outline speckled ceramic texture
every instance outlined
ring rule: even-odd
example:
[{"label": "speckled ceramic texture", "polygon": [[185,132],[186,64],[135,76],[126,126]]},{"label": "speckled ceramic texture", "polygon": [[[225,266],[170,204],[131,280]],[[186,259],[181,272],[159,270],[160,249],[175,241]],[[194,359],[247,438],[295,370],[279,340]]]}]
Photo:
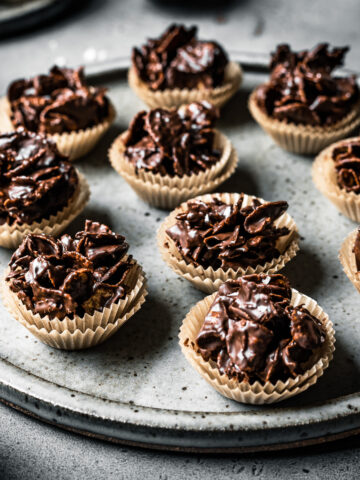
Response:
[{"label": "speckled ceramic texture", "polygon": [[[0,396],[51,422],[123,441],[168,448],[257,448],[292,442],[309,441],[360,427],[360,357],[357,353],[360,340],[360,296],[345,276],[337,256],[342,241],[356,225],[339,213],[316,189],[311,180],[311,158],[290,154],[275,145],[272,141],[251,118],[247,110],[247,96],[265,77],[247,75],[241,89],[229,104],[223,108],[219,129],[230,138],[240,157],[237,172],[221,187],[221,191],[244,192],[271,200],[285,200],[289,202],[289,213],[297,223],[301,237],[299,255],[282,270],[290,279],[293,287],[316,300],[328,314],[336,329],[337,349],[329,368],[315,386],[293,399],[278,405],[257,407],[238,404],[221,396],[185,361],[177,343],[178,330],[185,315],[204,295],[174,273],[162,261],[156,245],[156,231],[168,212],[152,208],[140,200],[136,194],[111,167],[107,160],[107,151],[114,138],[125,129],[136,112],[143,107],[125,83],[110,84],[110,96],[118,112],[118,118],[93,152],[79,164],[79,170],[87,176],[92,193],[91,200],[80,217],[75,220],[67,230],[70,234],[82,227],[85,218],[107,221],[114,230],[125,235],[130,245],[130,251],[147,272],[149,295],[142,309],[111,339],[98,347],[83,352],[61,352],[43,345],[34,338],[0,306],[1,329],[0,342]],[[0,267],[4,270],[10,257],[10,252],[0,249]]]}]

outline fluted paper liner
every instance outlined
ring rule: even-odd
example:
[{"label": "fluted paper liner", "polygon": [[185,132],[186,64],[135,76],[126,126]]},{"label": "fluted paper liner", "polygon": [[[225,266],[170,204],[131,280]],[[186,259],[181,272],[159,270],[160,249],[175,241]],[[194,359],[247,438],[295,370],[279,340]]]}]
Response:
[{"label": "fluted paper liner", "polygon": [[[181,178],[163,177],[147,172],[142,172],[141,175],[137,175],[134,169],[121,153],[124,149],[123,139],[122,135],[116,139],[109,151],[109,159],[114,169],[120,174],[142,199],[151,205],[166,209],[170,209],[179,205],[183,202],[197,195],[213,191],[234,173],[238,161],[236,152],[227,137],[216,131],[216,146],[221,149],[222,153],[218,163],[223,168],[219,171],[218,166],[209,169],[209,173],[203,172],[200,174],[188,175]],[[157,181],[158,179],[160,183],[153,183]]]},{"label": "fluted paper liner", "polygon": [[355,255],[353,251],[355,241],[357,234],[357,229],[347,236],[342,244],[339,254],[339,258],[342,265],[344,271],[349,279],[358,291],[360,292],[360,272],[357,271]]},{"label": "fluted paper liner", "polygon": [[239,64],[235,62],[229,62],[225,70],[224,84],[214,88],[205,88],[183,89],[178,88],[152,91],[146,83],[141,80],[132,66],[129,70],[128,75],[129,85],[139,98],[151,108],[163,107],[166,108],[176,107],[193,102],[197,102],[205,100],[210,102],[217,107],[221,107],[234,95],[241,85],[242,77],[242,70]]},{"label": "fluted paper liner", "polygon": [[318,190],[332,202],[342,213],[353,221],[360,222],[360,196],[354,192],[348,192],[344,189],[340,188],[337,182],[335,163],[332,157],[333,150],[345,143],[353,141],[360,141],[360,137],[352,137],[334,144],[322,151],[316,158],[312,167],[312,175],[313,181]]},{"label": "fluted paper liner", "polygon": [[[75,160],[85,155],[91,151],[111,125],[115,118],[115,110],[111,102],[109,107],[110,111],[108,118],[94,127],[60,134],[48,134],[47,136],[55,141],[60,152],[64,155],[68,156],[71,161]],[[6,97],[0,98],[0,133],[7,133],[15,130],[11,120],[11,112],[10,105]]]},{"label": "fluted paper liner", "polygon": [[20,225],[14,224],[10,226],[6,224],[0,225],[0,246],[11,249],[16,249],[28,233],[52,235],[56,237],[80,214],[85,207],[89,199],[90,195],[89,186],[84,176],[77,171],[79,183],[74,194],[69,200],[68,204],[55,214],[39,222],[34,222],[30,224],[24,224]]},{"label": "fluted paper liner", "polygon": [[51,319],[47,316],[42,316],[35,314],[24,305],[15,292],[11,291],[4,279],[0,285],[0,291],[4,305],[13,317],[44,343],[56,348],[68,350],[74,350],[88,348],[103,342],[112,335],[133,315],[141,308],[147,294],[145,276],[140,266],[134,260],[134,266],[127,282],[131,289],[129,293],[125,298],[114,304],[109,308],[105,308],[101,311],[95,311],[93,315],[86,314],[82,317],[76,316],[72,319],[66,316],[63,320]]},{"label": "fluted paper liner", "polygon": [[335,338],[333,326],[328,316],[314,300],[292,289],[291,306],[302,305],[324,325],[326,333],[326,339],[323,346],[312,357],[307,364],[307,369],[304,374],[291,378],[284,382],[279,380],[275,384],[268,382],[262,384],[258,381],[252,384],[245,381],[240,382],[235,379],[231,379],[226,375],[221,375],[215,362],[211,360],[205,361],[197,351],[196,339],[205,318],[215,298],[216,293],[206,297],[195,305],[190,311],[184,320],[180,329],[179,342],[183,353],[188,361],[210,385],[223,395],[236,401],[249,404],[269,404],[285,400],[304,391],[317,382],[318,378],[322,375],[333,357]]},{"label": "fluted paper liner", "polygon": [[258,105],[256,99],[256,90],[250,95],[248,106],[253,117],[260,125],[264,131],[268,133],[279,146],[291,152],[299,154],[316,154],[329,145],[350,135],[360,124],[360,104],[355,105],[351,111],[344,118],[330,126],[323,127],[319,126],[299,125],[278,120],[270,117],[263,112]]},{"label": "fluted paper liner", "polygon": [[[186,261],[182,256],[174,241],[167,235],[166,230],[176,223],[175,217],[181,212],[187,210],[187,204],[183,203],[180,207],[174,210],[164,221],[160,227],[157,236],[159,249],[165,262],[179,275],[189,281],[197,288],[207,293],[211,293],[217,290],[224,281],[238,278],[239,276],[257,273],[275,273],[282,269],[297,253],[299,249],[298,242],[298,232],[296,224],[290,215],[286,212],[279,218],[274,223],[278,228],[287,227],[291,233],[278,239],[276,246],[281,253],[279,257],[273,259],[263,265],[258,265],[254,268],[252,267],[224,270],[220,268],[215,270],[211,267],[205,268],[201,266],[196,266]],[[205,202],[210,202],[212,199],[217,198],[227,204],[234,204],[239,200],[241,195],[237,193],[216,193],[196,197]],[[244,194],[243,207],[250,205],[255,197],[263,203],[267,202],[260,198]]]}]

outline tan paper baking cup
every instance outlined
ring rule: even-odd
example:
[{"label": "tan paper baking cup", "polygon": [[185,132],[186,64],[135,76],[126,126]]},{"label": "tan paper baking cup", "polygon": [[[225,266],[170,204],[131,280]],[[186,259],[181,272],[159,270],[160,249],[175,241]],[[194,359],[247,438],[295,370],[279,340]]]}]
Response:
[{"label": "tan paper baking cup", "polygon": [[217,107],[221,107],[234,95],[241,85],[242,79],[242,70],[239,64],[235,62],[229,62],[225,70],[224,84],[218,87],[209,89],[177,89],[179,88],[153,91],[148,87],[146,83],[139,79],[138,75],[133,67],[129,68],[128,77],[129,85],[139,98],[151,108],[163,107],[166,108],[176,107],[193,102],[197,102],[205,100],[210,102]]},{"label": "tan paper baking cup", "polygon": [[221,151],[221,157],[212,167],[198,173],[189,175],[185,175],[181,177],[177,176],[172,177],[168,175],[164,176],[157,173],[148,172],[143,169],[139,169],[137,173],[135,168],[124,155],[126,148],[125,143],[125,139],[128,134],[128,130],[116,138],[109,150],[109,156],[110,162],[115,170],[122,175],[122,171],[140,180],[154,185],[165,186],[170,188],[189,189],[205,183],[219,175],[228,162],[232,151],[232,146],[230,141],[227,137],[215,129],[214,148]]},{"label": "tan paper baking cup", "polygon": [[318,190],[330,200],[342,213],[353,221],[360,222],[360,196],[353,192],[347,192],[339,187],[337,181],[337,177],[335,167],[335,163],[332,157],[334,149],[349,141],[360,141],[360,137],[352,137],[334,144],[322,151],[316,158],[312,167],[312,175],[313,181]]},{"label": "tan paper baking cup", "polygon": [[73,319],[66,317],[62,320],[56,319],[51,319],[47,316],[43,317],[28,310],[18,297],[16,293],[11,291],[4,279],[0,285],[0,293],[5,306],[13,317],[44,343],[56,348],[68,350],[74,350],[88,348],[103,342],[112,335],[133,315],[138,311],[144,302],[147,293],[145,276],[140,266],[134,262],[134,269],[128,281],[132,286],[130,293],[123,299],[102,311],[97,311],[92,315],[86,314],[82,317],[77,316]]},{"label": "tan paper baking cup", "polygon": [[360,124],[360,108],[359,104],[355,106],[348,115],[338,122],[331,126],[327,127],[317,127],[306,125],[297,125],[292,123],[288,123],[273,119],[264,113],[259,107],[256,100],[256,89],[249,97],[248,107],[253,117],[260,125],[265,132],[269,134],[278,145],[291,152],[299,154],[316,154],[329,145],[350,135]]},{"label": "tan paper baking cup", "polygon": [[322,375],[333,357],[335,338],[333,326],[328,316],[314,300],[300,293],[293,289],[291,302],[292,306],[303,305],[313,315],[321,321],[326,331],[326,340],[317,355],[312,357],[308,363],[308,368],[305,373],[294,378],[289,378],[286,382],[278,381],[274,384],[270,382],[262,384],[258,381],[252,384],[231,379],[226,375],[221,375],[215,362],[211,360],[205,361],[197,350],[196,345],[196,339],[204,320],[215,297],[216,293],[204,298],[192,308],[184,320],[180,329],[179,342],[183,353],[189,362],[212,387],[225,396],[239,402],[251,404],[266,404],[278,402],[287,399],[304,391],[317,382],[318,378]]},{"label": "tan paper baking cup", "polygon": [[349,279],[358,291],[360,292],[360,272],[357,271],[355,256],[353,250],[357,233],[357,229],[347,236],[342,244],[341,248],[339,252],[339,258],[342,265],[344,271]]},{"label": "tan paper baking cup", "polygon": [[[199,174],[186,177],[183,186],[179,187],[170,185],[170,176],[167,181],[169,185],[162,183],[153,183],[153,179],[149,180],[143,180],[148,176],[144,173],[141,177],[136,174],[134,169],[129,169],[127,161],[119,154],[118,146],[123,143],[120,137],[115,141],[109,151],[109,159],[114,169],[120,174],[142,199],[151,205],[165,209],[170,209],[179,205],[183,202],[197,195],[213,191],[233,174],[236,168],[238,159],[236,152],[226,137],[219,132],[217,137],[223,146],[223,155],[226,159],[221,158],[220,162],[225,163],[221,171],[218,171],[216,176],[212,178],[208,177],[206,180]],[[151,173],[153,178],[158,176]]]},{"label": "tan paper baking cup", "polygon": [[[166,234],[166,230],[175,224],[177,215],[181,212],[187,210],[187,204],[183,203],[168,216],[160,226],[157,236],[158,246],[164,260],[176,273],[192,283],[197,288],[206,293],[211,293],[217,291],[220,285],[227,280],[239,278],[239,276],[256,273],[275,273],[282,269],[291,259],[295,257],[299,249],[298,240],[299,238],[297,226],[292,218],[288,213],[284,213],[275,223],[278,228],[287,227],[290,232],[287,236],[281,237],[277,242],[277,247],[281,254],[279,257],[275,258],[263,265],[259,265],[255,268],[251,267],[244,268],[224,270],[220,268],[215,270],[211,267],[205,268],[201,266],[196,266],[185,261],[173,240]],[[216,198],[228,204],[234,204],[239,200],[241,195],[237,193],[216,193],[196,197],[199,199],[208,202]],[[243,206],[250,205],[253,199],[258,198],[262,203],[266,203],[264,199],[244,194]]]},{"label": "tan paper baking cup", "polygon": [[[93,127],[82,130],[57,134],[47,135],[52,139],[56,142],[59,152],[68,157],[72,161],[84,156],[92,150],[113,122],[116,114],[114,106],[110,102],[110,113],[108,118],[103,122]],[[10,105],[6,97],[2,97],[0,100],[0,133],[5,133],[13,131],[14,127],[11,121],[11,112]]]},{"label": "tan paper baking cup", "polygon": [[90,191],[89,186],[85,178],[81,173],[77,171],[79,182],[77,189],[67,205],[60,211],[46,219],[44,219],[40,222],[34,222],[30,224],[24,224],[20,225],[14,224],[10,226],[6,224],[0,225],[0,246],[11,249],[16,249],[28,233],[33,233],[38,234],[42,233],[47,235],[58,236],[83,210],[88,202],[90,195]]}]

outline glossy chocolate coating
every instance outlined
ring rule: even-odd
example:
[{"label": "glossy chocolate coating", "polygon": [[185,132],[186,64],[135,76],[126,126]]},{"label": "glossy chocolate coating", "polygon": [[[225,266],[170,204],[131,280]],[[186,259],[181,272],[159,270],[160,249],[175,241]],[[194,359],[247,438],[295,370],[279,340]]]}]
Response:
[{"label": "glossy chocolate coating", "polygon": [[19,225],[25,223],[29,224],[47,218],[56,213],[68,204],[78,185],[78,177],[75,169],[67,159],[58,152],[55,143],[43,136],[20,129],[14,132],[0,135],[0,225],[6,223],[10,225],[15,223]]},{"label": "glossy chocolate coating", "polygon": [[87,220],[85,224],[85,230],[77,233],[74,238],[68,235],[63,235],[60,239],[56,239],[51,236],[40,234],[29,234],[14,253],[10,261],[10,272],[7,277],[11,290],[17,293],[19,298],[33,313],[60,319],[66,316],[71,318],[75,315],[93,314],[95,310],[102,310],[123,298],[127,293],[126,280],[132,268],[131,257],[124,258],[129,247],[123,236],[114,233],[105,225]]},{"label": "glossy chocolate coating", "polygon": [[214,139],[214,124],[219,115],[217,109],[207,102],[196,103],[195,102],[175,110],[167,110],[159,108],[147,112],[143,111],[137,114],[130,125],[125,143],[126,147],[125,156],[134,166],[136,171],[142,169],[149,172],[158,173],[163,176],[167,175],[180,177],[206,170],[219,160],[220,152],[213,147]]},{"label": "glossy chocolate coating", "polygon": [[253,274],[241,277],[236,280],[228,281],[221,285],[205,319],[196,341],[201,355],[206,361],[210,359],[216,362],[220,372],[238,380],[252,383],[256,381],[275,383],[278,379],[283,381],[302,373],[306,370],[305,364],[325,341],[326,333],[320,321],[313,316],[302,306],[292,307],[290,303],[291,299],[291,289],[288,279],[282,275]]},{"label": "glossy chocolate coating", "polygon": [[23,79],[15,81],[9,86],[8,95],[12,113],[12,121],[15,127],[23,126],[28,130],[35,132],[52,134],[75,131],[95,126],[105,120],[109,115],[109,101],[105,95],[106,89],[87,86],[82,68],[75,70],[53,66],[48,75],[39,75],[30,79]]},{"label": "glossy chocolate coating", "polygon": [[132,54],[132,63],[140,79],[144,82],[153,90],[163,90],[167,88],[209,88],[221,85],[224,79],[225,68],[228,63],[228,59],[226,54],[218,43],[211,41],[197,41],[197,27],[186,28],[185,26],[172,24],[158,39],[150,39],[140,49],[134,48]]},{"label": "glossy chocolate coating", "polygon": [[214,270],[221,268],[225,270],[243,268],[250,266],[263,265],[274,258],[278,257],[280,253],[276,247],[276,242],[279,237],[289,234],[289,230],[285,228],[276,228],[273,222],[287,210],[288,205],[285,201],[270,202],[262,204],[254,198],[252,205],[242,208],[243,195],[236,204],[228,205],[215,198],[211,202],[207,203],[200,200],[191,200],[187,202],[187,209],[176,216],[176,223],[172,226],[166,232],[175,243],[180,253],[187,262],[207,268],[211,266]]},{"label": "glossy chocolate coating", "polygon": [[343,65],[343,61],[348,48],[336,48],[330,50],[328,44],[323,43],[310,50],[306,50],[299,52],[292,52],[288,45],[279,45],[273,54],[270,66],[271,73],[269,82],[261,86],[257,90],[256,98],[259,106],[266,114],[277,120],[299,124],[318,126],[330,125],[340,120],[348,114],[359,98],[359,91],[354,76],[346,77],[336,77],[331,74],[336,67]]},{"label": "glossy chocolate coating", "polygon": [[353,141],[342,142],[341,146],[337,147],[333,150],[332,157],[335,163],[335,167],[337,174],[337,182],[340,188],[345,190],[348,192],[360,193],[360,141]]}]

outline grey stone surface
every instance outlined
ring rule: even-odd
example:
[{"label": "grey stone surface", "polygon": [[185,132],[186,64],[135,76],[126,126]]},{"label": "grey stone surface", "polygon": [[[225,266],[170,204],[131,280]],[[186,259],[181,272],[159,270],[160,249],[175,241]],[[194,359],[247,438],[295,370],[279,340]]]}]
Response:
[{"label": "grey stone surface", "polygon": [[360,460],[360,439],[350,439],[335,444],[313,447],[296,451],[240,455],[198,455],[172,454],[120,446],[81,437],[50,426],[45,426],[34,420],[10,409],[0,404],[0,422],[1,426],[0,447],[0,478],[5,480],[34,480],[38,479],[55,480],[93,479],[100,480],[135,480],[144,479],[159,480],[210,479],[242,480],[255,479],[263,480],[284,479],[298,480],[303,479],[331,480],[336,479],[352,480],[358,478],[358,468]]},{"label": "grey stone surface", "polygon": [[[17,76],[42,71],[55,61],[61,60],[71,64],[127,54],[132,45],[139,42],[139,37],[156,34],[172,20],[197,22],[206,37],[215,37],[232,50],[267,51],[280,41],[288,41],[300,48],[325,39],[338,44],[348,43],[352,44],[351,66],[360,70],[360,53],[356,40],[359,6],[357,1],[332,2],[326,1],[293,3],[282,1],[240,1],[215,9],[185,11],[148,1],[109,1],[91,2],[90,8],[54,26],[0,43],[0,59],[4,67],[0,73],[0,92],[4,92],[9,81]],[[336,446],[282,454],[229,457],[173,455],[118,447],[72,435],[38,423],[1,406],[0,478],[223,478],[282,478],[290,475],[294,478],[356,478],[359,455],[359,441],[349,441]],[[309,174],[310,161],[286,154],[279,149],[249,121],[245,108],[246,89],[224,111],[221,128],[231,136],[238,149],[240,157],[239,173],[226,188],[254,193],[269,199],[286,198],[303,234],[302,254],[286,269],[296,287],[315,297],[334,318],[338,328],[338,354],[328,375],[310,392],[301,397],[301,402],[311,402],[314,394],[319,399],[358,390],[356,359],[348,358],[348,341],[357,341],[358,330],[356,326],[353,338],[346,334],[345,324],[359,305],[359,299],[345,278],[337,261],[327,262],[328,255],[334,259],[341,240],[354,225],[342,218],[312,187]],[[132,205],[137,205],[135,195],[118,179],[119,197],[124,202],[111,207],[113,199],[110,188],[105,190],[98,182],[97,173],[105,161],[106,147],[117,132],[125,128],[131,116],[141,106],[128,91],[116,86],[111,94],[119,111],[118,122],[89,160],[79,166],[90,177],[92,190],[98,193],[86,213],[94,217],[106,217],[119,229],[122,225],[132,247],[132,253],[149,269],[156,244],[141,245],[137,236],[139,232],[149,233],[165,214],[152,209],[143,218],[140,225],[132,221]],[[20,326],[14,324],[16,344],[2,337],[2,349],[11,361],[26,364],[26,368],[37,374],[53,376],[57,361],[68,369],[58,379],[62,384],[77,383],[75,362],[96,361],[97,368],[87,370],[92,382],[100,375],[99,353],[108,351],[104,347],[84,355],[67,356],[65,364],[58,355],[52,362],[48,350],[25,336]],[[209,389],[182,360],[167,326],[157,322],[161,335],[159,346],[145,352],[145,364],[163,355],[173,355],[174,366],[179,362],[180,388],[181,374],[202,387],[177,392],[171,400],[191,409],[194,396],[206,408],[223,408],[225,401]],[[145,382],[139,391],[107,389],[108,396],[133,395],[142,402],[149,398],[149,392],[155,383],[159,402],[163,401],[161,365],[153,373],[142,370],[141,377]],[[188,295],[185,303],[179,296],[178,305],[166,305],[166,316],[171,318],[171,328],[175,331],[183,313],[201,295],[182,283]],[[276,167],[283,168],[286,163],[296,173],[296,177],[281,183],[276,174]],[[322,212],[319,222],[313,225],[308,224],[306,207],[310,205]],[[166,295],[156,277],[150,279],[153,296],[152,302]],[[162,273],[174,290],[181,283],[164,265]],[[103,181],[113,185],[115,174],[107,167]],[[349,294],[352,306],[345,309],[339,301]],[[120,336],[110,342],[110,351],[116,350]],[[347,370],[342,382],[334,382],[335,374],[338,379],[346,365]],[[33,361],[21,356],[32,347]],[[130,334],[137,326],[129,324],[124,328]],[[254,79],[248,78],[247,88],[251,88]],[[81,389],[89,388],[88,382],[82,382]],[[306,272],[312,270],[311,283]],[[323,234],[321,225],[328,225]],[[332,5],[337,14],[331,15]]]}]

